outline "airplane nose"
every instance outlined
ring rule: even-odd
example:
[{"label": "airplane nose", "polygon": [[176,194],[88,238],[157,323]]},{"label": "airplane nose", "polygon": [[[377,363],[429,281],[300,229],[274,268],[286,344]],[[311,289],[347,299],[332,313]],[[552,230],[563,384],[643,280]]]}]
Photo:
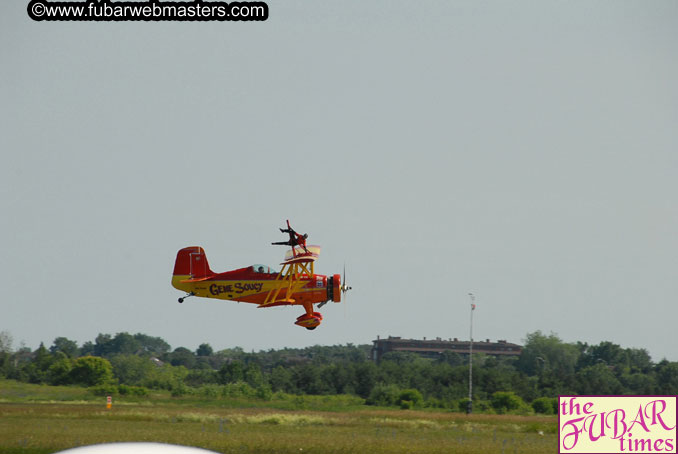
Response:
[{"label": "airplane nose", "polygon": [[332,277],[332,301],[337,303],[341,301],[341,276],[338,274],[334,274]]}]

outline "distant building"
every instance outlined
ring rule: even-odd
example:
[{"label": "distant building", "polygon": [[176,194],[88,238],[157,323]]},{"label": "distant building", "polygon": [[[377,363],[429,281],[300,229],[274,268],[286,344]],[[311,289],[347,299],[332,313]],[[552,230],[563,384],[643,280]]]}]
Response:
[{"label": "distant building", "polygon": [[[380,339],[379,336],[373,341],[372,354],[372,359],[378,363],[384,354],[389,352],[398,351],[415,353],[421,356],[431,358],[436,358],[443,352],[447,350],[463,356],[468,356],[469,352],[469,341],[461,341],[456,338],[447,340],[439,338],[429,340],[405,339],[390,336],[384,339]],[[501,340],[494,342],[487,339],[484,341],[473,341],[473,353],[480,353],[495,356],[519,356],[522,350],[522,346]]]},{"label": "distant building", "polygon": [[159,359],[155,357],[151,357],[150,359],[152,363],[158,367],[160,367],[164,366],[164,362]]}]

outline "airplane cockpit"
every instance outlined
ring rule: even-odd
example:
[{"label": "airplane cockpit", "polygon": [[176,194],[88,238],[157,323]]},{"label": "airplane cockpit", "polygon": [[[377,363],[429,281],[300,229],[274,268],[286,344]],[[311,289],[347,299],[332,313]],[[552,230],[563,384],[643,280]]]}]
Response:
[{"label": "airplane cockpit", "polygon": [[255,273],[270,274],[278,274],[278,271],[277,271],[270,267],[262,264],[256,264],[252,265],[252,268]]}]

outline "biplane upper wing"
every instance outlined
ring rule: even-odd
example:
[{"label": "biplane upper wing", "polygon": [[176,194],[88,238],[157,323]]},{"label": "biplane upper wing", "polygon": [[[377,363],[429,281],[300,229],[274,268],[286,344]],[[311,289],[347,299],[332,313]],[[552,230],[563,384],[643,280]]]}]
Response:
[{"label": "biplane upper wing", "polygon": [[310,262],[315,261],[319,257],[320,251],[320,246],[314,245],[308,245],[305,250],[301,247],[295,247],[287,251],[285,255],[283,264]]}]

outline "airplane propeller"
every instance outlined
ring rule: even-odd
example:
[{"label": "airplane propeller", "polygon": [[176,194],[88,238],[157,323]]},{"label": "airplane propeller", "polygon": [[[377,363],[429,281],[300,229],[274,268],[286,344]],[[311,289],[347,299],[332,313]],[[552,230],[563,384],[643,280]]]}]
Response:
[{"label": "airplane propeller", "polygon": [[342,285],[341,283],[340,289],[342,293],[342,295],[352,289],[352,287],[348,286],[346,283],[346,268],[344,264],[344,266],[342,280]]},{"label": "airplane propeller", "polygon": [[[340,279],[339,292],[340,290],[342,296],[341,300],[346,301],[346,298],[343,296],[350,290],[352,290],[352,287],[346,284],[346,268],[344,264],[343,276]],[[326,301],[320,302],[317,307],[322,308],[326,304],[333,299],[329,299]],[[330,281],[328,277],[328,286]],[[346,307],[344,306],[344,312]]]}]

